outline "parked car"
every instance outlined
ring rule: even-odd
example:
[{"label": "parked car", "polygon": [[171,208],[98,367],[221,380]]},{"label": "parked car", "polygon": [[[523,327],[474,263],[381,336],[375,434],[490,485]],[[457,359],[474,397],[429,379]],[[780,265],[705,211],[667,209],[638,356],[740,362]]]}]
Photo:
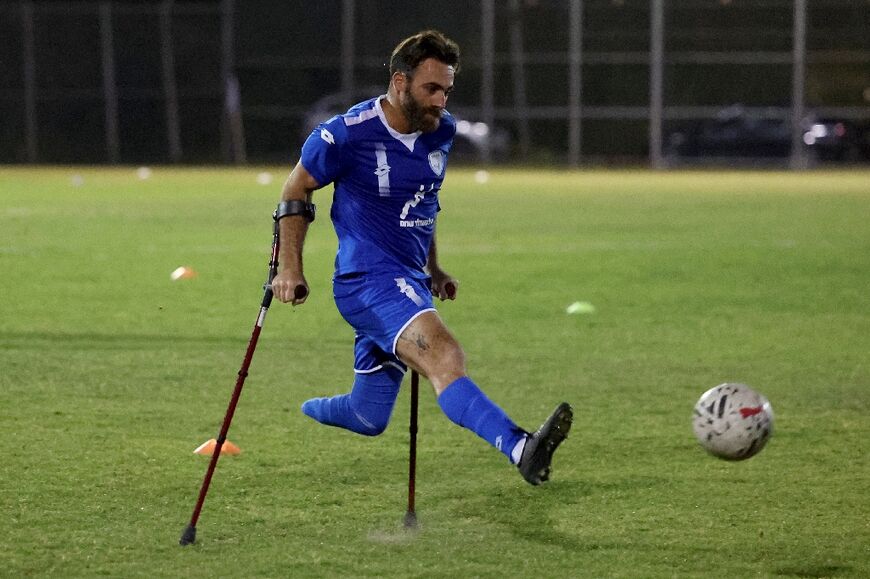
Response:
[{"label": "parked car", "polygon": [[803,141],[818,160],[847,161],[859,161],[862,157],[870,160],[870,127],[853,121],[839,119],[823,118],[811,122],[804,132]]},{"label": "parked car", "polygon": [[[769,160],[784,159],[791,155],[792,139],[792,128],[789,119],[772,114],[766,115],[737,104],[721,110],[714,118],[698,120],[679,124],[667,134],[665,141],[665,155],[672,160],[709,158]],[[815,118],[810,114],[802,122],[802,142],[810,159],[822,161],[847,161],[870,160],[870,130],[858,123],[844,119],[828,118]]]}]

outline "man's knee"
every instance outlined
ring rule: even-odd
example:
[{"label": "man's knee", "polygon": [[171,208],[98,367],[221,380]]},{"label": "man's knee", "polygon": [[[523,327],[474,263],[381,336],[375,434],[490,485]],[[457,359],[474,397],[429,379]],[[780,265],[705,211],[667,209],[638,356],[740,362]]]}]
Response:
[{"label": "man's knee", "polygon": [[350,407],[361,427],[356,431],[367,436],[376,436],[382,434],[388,425],[404,372],[394,367],[385,365],[381,370],[368,374],[358,374],[356,378],[350,401]]},{"label": "man's knee", "polygon": [[439,352],[431,358],[426,374],[438,395],[450,384],[459,378],[466,375],[465,355],[463,349],[454,341],[442,345]]},{"label": "man's knee", "polygon": [[361,426],[357,431],[361,435],[373,437],[382,434],[386,429],[389,423],[390,415],[381,413],[375,414],[365,414],[355,410],[355,415]]},{"label": "man's knee", "polygon": [[464,351],[461,347],[454,339],[449,342],[443,343],[434,360],[436,370],[443,373],[465,374],[466,368]]}]

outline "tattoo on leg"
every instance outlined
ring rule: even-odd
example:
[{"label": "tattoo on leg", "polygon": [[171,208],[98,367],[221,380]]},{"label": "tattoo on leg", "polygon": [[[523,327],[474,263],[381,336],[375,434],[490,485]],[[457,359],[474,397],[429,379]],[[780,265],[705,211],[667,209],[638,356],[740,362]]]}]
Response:
[{"label": "tattoo on leg", "polygon": [[430,347],[423,335],[417,335],[415,342],[418,348],[422,351],[427,351]]}]

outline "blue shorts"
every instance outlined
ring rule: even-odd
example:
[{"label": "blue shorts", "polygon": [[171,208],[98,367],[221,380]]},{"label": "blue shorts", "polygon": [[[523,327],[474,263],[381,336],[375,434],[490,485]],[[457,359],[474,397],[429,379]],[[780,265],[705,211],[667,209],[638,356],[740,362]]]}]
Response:
[{"label": "blue shorts", "polygon": [[408,369],[396,356],[396,344],[399,336],[414,319],[424,312],[435,311],[428,278],[421,279],[405,276],[386,274],[362,274],[337,277],[333,280],[334,300],[340,313],[356,332],[354,352],[355,356],[354,369],[356,373],[368,373],[376,371],[386,364],[394,366],[404,372]]}]

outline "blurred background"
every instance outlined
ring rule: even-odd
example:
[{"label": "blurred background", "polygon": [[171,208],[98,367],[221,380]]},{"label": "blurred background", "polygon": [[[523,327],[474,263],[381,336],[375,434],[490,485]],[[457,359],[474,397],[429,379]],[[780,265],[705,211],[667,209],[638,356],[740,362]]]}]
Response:
[{"label": "blurred background", "polygon": [[461,44],[463,66],[449,107],[460,122],[453,161],[471,164],[513,163],[562,166],[627,165],[666,167],[715,164],[804,168],[817,166],[870,164],[870,0],[444,0],[418,3],[395,0],[317,0],[119,1],[15,0],[0,3],[0,163],[189,164],[294,163],[304,138],[315,124],[361,100],[386,92],[388,77],[384,64],[397,41],[424,28],[439,28]]}]

